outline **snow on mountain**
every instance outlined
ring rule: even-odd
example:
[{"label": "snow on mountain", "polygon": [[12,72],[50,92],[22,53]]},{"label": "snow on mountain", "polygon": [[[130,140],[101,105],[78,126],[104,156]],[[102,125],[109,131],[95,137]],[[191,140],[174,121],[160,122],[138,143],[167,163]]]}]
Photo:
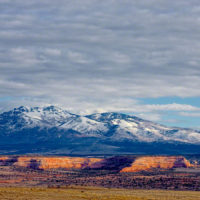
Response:
[{"label": "snow on mountain", "polygon": [[76,118],[77,116],[59,108],[54,106],[49,106],[47,107],[40,108],[38,107],[30,108],[25,111],[27,112],[24,112],[22,117],[26,120],[28,126],[45,126],[50,127],[55,126],[59,126],[67,120],[67,119],[72,118]]},{"label": "snow on mountain", "polygon": [[40,127],[41,128],[49,128],[59,126],[63,123],[69,118],[72,118],[77,116],[66,111],[54,106],[42,107],[33,107],[33,108],[21,106],[21,107],[13,109],[11,111],[0,114],[0,127],[5,126],[7,129],[14,130],[14,131],[26,128]]},{"label": "snow on mountain", "polygon": [[[11,131],[16,131],[33,128],[37,127],[41,129],[48,129],[55,128],[59,130],[72,130],[77,132],[82,133],[82,136],[86,135],[87,136],[98,136],[99,133],[104,132],[108,130],[105,124],[96,121],[83,116],[76,115],[62,109],[54,106],[42,107],[32,107],[34,108],[20,106],[20,107],[8,112],[6,112],[0,115],[0,127],[2,128],[3,126],[7,129]],[[5,119],[7,120],[5,124]]]},{"label": "snow on mountain", "polygon": [[100,132],[107,132],[108,130],[104,123],[98,122],[94,120],[92,120],[82,116],[76,118],[72,118],[62,125],[61,124],[60,128],[67,129],[71,129],[81,133],[83,133],[83,137],[85,135],[86,136],[90,135],[91,136],[96,136],[98,137]]},{"label": "snow on mountain", "polygon": [[118,113],[102,113],[100,114],[95,114],[87,116],[89,118],[98,121],[102,121],[109,124],[109,127],[116,126],[116,127],[112,136],[113,139],[126,139],[138,141],[143,142],[173,142],[196,143],[200,143],[200,132],[191,129],[175,128],[170,128],[159,124],[136,117]]},{"label": "snow on mountain", "polygon": [[[23,107],[16,108],[8,112],[0,114],[0,137],[3,137],[2,134],[7,134],[17,132],[16,134],[21,131],[26,130],[37,128],[40,130],[45,130],[45,135],[48,130],[51,130],[51,134],[56,135],[56,134],[61,135],[66,132],[66,133],[70,133],[68,137],[76,137],[77,135],[72,133],[78,133],[79,137],[92,137],[101,138],[102,140],[119,141],[130,140],[128,141],[149,143],[156,142],[166,142],[164,143],[180,142],[194,144],[200,144],[200,132],[191,129],[175,128],[171,128],[155,123],[137,117],[119,113],[101,113],[84,116],[76,115],[62,109],[54,106],[42,107]],[[48,134],[44,137],[50,137]],[[58,134],[58,132],[62,132],[62,134]],[[67,134],[63,134],[66,136],[67,137]]]}]

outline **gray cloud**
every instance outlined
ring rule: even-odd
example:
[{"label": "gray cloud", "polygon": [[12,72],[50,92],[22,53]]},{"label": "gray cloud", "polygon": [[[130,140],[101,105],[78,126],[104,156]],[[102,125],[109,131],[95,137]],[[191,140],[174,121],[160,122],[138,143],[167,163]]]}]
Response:
[{"label": "gray cloud", "polygon": [[[200,82],[200,56],[200,14],[200,3],[196,0],[165,1],[159,0],[144,0],[140,1],[132,0],[104,0],[100,1],[94,0],[60,0],[56,1],[50,0],[31,0],[27,1],[21,0],[2,0],[0,6],[0,97],[11,96],[10,104],[32,104],[51,103],[61,105],[73,110],[130,110],[138,106],[137,97],[154,97],[177,96],[183,97],[200,96],[199,86]],[[1,106],[6,106],[4,101]]]}]

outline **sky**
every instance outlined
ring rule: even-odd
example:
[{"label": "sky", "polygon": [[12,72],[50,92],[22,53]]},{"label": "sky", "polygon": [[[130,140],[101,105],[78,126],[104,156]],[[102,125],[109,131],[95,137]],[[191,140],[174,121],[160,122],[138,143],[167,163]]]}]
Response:
[{"label": "sky", "polygon": [[200,129],[200,0],[181,0],[177,1],[171,0],[61,0],[0,0],[0,112],[19,106],[35,106],[56,105],[78,114],[86,114],[98,112],[120,112],[133,115],[167,125],[172,126],[188,127]]}]

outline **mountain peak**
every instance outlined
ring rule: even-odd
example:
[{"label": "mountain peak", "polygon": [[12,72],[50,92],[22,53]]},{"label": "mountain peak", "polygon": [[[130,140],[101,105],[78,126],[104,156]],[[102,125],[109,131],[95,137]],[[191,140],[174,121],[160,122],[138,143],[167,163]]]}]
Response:
[{"label": "mountain peak", "polygon": [[91,119],[93,119],[99,121],[105,121],[116,120],[114,119],[119,120],[126,120],[130,121],[131,119],[131,121],[135,120],[140,121],[146,121],[148,120],[144,120],[135,116],[121,113],[117,112],[107,112],[103,113],[97,113],[85,116]]},{"label": "mountain peak", "polygon": [[21,106],[17,108],[12,109],[15,111],[22,112],[29,112],[30,108],[31,107],[25,106]]},{"label": "mountain peak", "polygon": [[34,112],[38,112],[43,113],[41,112],[54,113],[58,113],[56,114],[62,113],[66,113],[74,115],[72,113],[68,112],[68,111],[61,108],[53,105],[48,105],[50,106],[46,106],[36,107],[38,106],[32,107],[26,106],[22,106],[15,108],[12,110],[11,111],[15,113],[23,113]]},{"label": "mountain peak", "polygon": [[50,106],[44,107],[43,108],[44,111],[56,111],[61,109],[55,106],[51,105]]},{"label": "mountain peak", "polygon": [[[173,128],[168,127],[133,116],[116,112],[97,113],[95,114],[83,116],[73,114],[56,106],[50,105],[51,106],[37,107],[31,107],[21,106],[10,111],[0,114],[0,144],[9,144],[10,140],[13,144],[32,142],[56,141],[60,144],[64,144],[67,142],[74,141],[69,148],[73,149],[73,145],[77,145],[81,141],[85,147],[89,149],[93,148],[96,149],[96,144],[105,146],[106,144],[110,144],[109,148],[115,148],[113,145],[121,143],[125,144],[130,142],[136,144],[136,143],[157,144],[178,144],[182,143],[195,145],[200,144],[200,132],[191,129]],[[94,146],[86,145],[88,140],[94,142]]]}]

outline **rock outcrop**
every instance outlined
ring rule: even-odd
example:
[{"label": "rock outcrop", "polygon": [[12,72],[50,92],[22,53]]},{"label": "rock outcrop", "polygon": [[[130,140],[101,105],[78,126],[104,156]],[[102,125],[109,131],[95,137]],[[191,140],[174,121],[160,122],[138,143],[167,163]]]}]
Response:
[{"label": "rock outcrop", "polygon": [[114,170],[122,172],[130,172],[149,171],[153,169],[166,169],[179,168],[183,167],[184,168],[193,167],[193,165],[186,159],[182,156],[149,156],[137,157],[137,158],[129,156],[119,156],[107,158],[94,158],[72,157],[51,157],[45,156],[47,157],[41,156],[2,156],[0,159],[0,165],[10,165],[20,167],[24,167],[34,169],[42,169],[42,170],[63,168],[66,169],[77,169],[82,170],[86,169],[107,170]]},{"label": "rock outcrop", "polygon": [[10,158],[7,156],[3,156],[1,157],[0,158],[0,162],[2,162],[8,160]]},{"label": "rock outcrop", "polygon": [[122,172],[131,172],[148,171],[154,169],[166,169],[179,168],[183,167],[184,168],[192,167],[192,164],[182,156],[146,156],[144,157],[140,157],[135,160],[131,165],[131,166],[123,168],[121,171]]},{"label": "rock outcrop", "polygon": [[17,162],[14,163],[15,166],[19,166],[32,168],[45,169],[43,170],[50,169],[64,168],[67,169],[81,169],[90,168],[92,165],[97,164],[103,159],[95,158],[89,158],[71,157],[19,157],[17,161]]}]

